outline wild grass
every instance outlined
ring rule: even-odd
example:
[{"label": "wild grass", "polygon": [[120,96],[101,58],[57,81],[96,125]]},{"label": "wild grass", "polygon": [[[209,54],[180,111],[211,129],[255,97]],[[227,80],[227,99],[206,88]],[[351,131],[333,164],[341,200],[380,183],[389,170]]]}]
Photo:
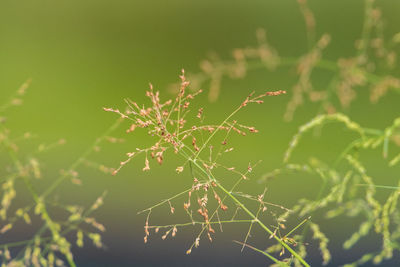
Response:
[{"label": "wild grass", "polygon": [[[380,148],[377,153],[386,159],[390,145],[397,147],[396,137],[399,133],[400,119],[396,118],[392,124],[382,130],[378,129],[365,128],[352,121],[344,114],[337,113],[317,116],[305,125],[301,126],[298,132],[293,138],[284,158],[284,168],[275,170],[263,178],[266,179],[289,172],[305,172],[319,177],[323,183],[320,189],[317,199],[303,198],[291,209],[293,213],[302,216],[312,215],[318,212],[325,214],[324,218],[330,220],[340,216],[354,218],[362,218],[358,230],[347,239],[342,241],[343,250],[349,250],[358,244],[363,250],[362,238],[374,232],[381,240],[381,250],[366,253],[359,259],[345,265],[348,266],[357,266],[371,261],[375,264],[380,264],[384,260],[391,259],[395,250],[399,248],[398,244],[399,240],[398,234],[399,230],[397,204],[399,192],[398,183],[387,186],[379,184],[379,177],[371,177],[368,173],[368,167],[362,162],[363,154],[371,150],[375,151]],[[351,141],[343,152],[339,154],[333,163],[328,163],[318,160],[319,155],[310,155],[310,162],[291,162],[291,157],[302,137],[316,128],[334,122],[343,124],[350,131],[356,132],[359,137]],[[330,239],[319,229],[317,224],[310,222],[308,226],[320,240],[320,247],[324,263],[328,263],[331,256],[328,245]],[[380,188],[393,189],[386,197],[378,196],[376,191]],[[397,155],[385,163],[388,169],[396,164]],[[290,213],[286,213],[283,217],[285,220]],[[303,235],[301,239],[307,238]]]},{"label": "wild grass", "polygon": [[[16,136],[7,126],[6,112],[10,108],[21,105],[30,81],[21,86],[14,96],[0,108],[1,121],[0,126],[0,152],[3,164],[0,175],[1,193],[0,222],[1,220],[0,233],[5,238],[0,244],[1,266],[71,266],[76,266],[75,260],[71,250],[73,243],[78,247],[83,247],[86,239],[91,240],[95,246],[102,247],[101,233],[105,231],[105,226],[98,222],[92,215],[103,203],[105,192],[98,197],[92,204],[86,207],[75,204],[64,204],[55,198],[54,192],[59,186],[68,182],[79,186],[83,183],[77,171],[89,162],[89,157],[107,138],[108,134],[118,126],[119,121],[108,130],[104,135],[99,138],[74,162],[67,168],[61,171],[58,177],[45,177],[46,163],[42,161],[42,155],[65,143],[64,138],[51,144],[34,144],[33,134],[28,132],[20,136]],[[28,141],[32,142],[36,148],[32,151],[23,151],[24,145],[19,145]],[[18,232],[27,232],[24,240],[16,240]],[[111,170],[98,164],[94,167],[110,174]],[[36,189],[42,182],[49,185],[42,191]],[[31,200],[27,202],[26,192]],[[50,183],[46,182],[50,179]]]},{"label": "wild grass", "polygon": [[[180,92],[174,100],[161,101],[159,92],[155,92],[152,85],[146,94],[152,104],[147,107],[127,99],[128,109],[124,112],[111,108],[104,108],[109,112],[113,112],[131,123],[126,133],[131,133],[140,127],[154,138],[155,143],[151,147],[138,149],[127,153],[127,157],[115,171],[114,175],[135,157],[142,156],[144,160],[143,171],[149,171],[153,161],[161,165],[169,154],[176,154],[182,158],[182,164],[176,167],[176,172],[193,181],[192,186],[140,212],[146,215],[144,230],[144,242],[147,243],[153,234],[161,234],[162,239],[175,236],[180,228],[201,225],[200,230],[187,250],[187,255],[200,245],[200,241],[206,238],[211,242],[216,233],[215,228],[222,230],[224,224],[248,224],[249,228],[243,241],[234,241],[242,246],[260,252],[279,265],[310,266],[306,261],[308,252],[306,240],[310,231],[313,244],[318,242],[323,265],[329,264],[332,259],[332,253],[329,248],[329,238],[320,227],[320,222],[312,220],[311,216],[318,212],[324,212],[327,219],[332,219],[338,216],[354,217],[364,215],[359,229],[343,242],[343,249],[349,250],[359,243],[361,239],[372,231],[382,237],[382,250],[366,254],[347,266],[356,266],[370,260],[377,264],[392,257],[394,252],[399,246],[398,234],[400,227],[397,221],[398,215],[396,208],[399,193],[398,184],[387,187],[395,190],[386,199],[381,200],[376,197],[376,188],[385,187],[376,183],[373,178],[368,175],[367,170],[359,158],[363,150],[382,148],[381,156],[387,157],[390,145],[398,146],[397,139],[400,133],[400,119],[395,119],[393,124],[382,130],[363,127],[344,114],[338,113],[319,115],[299,128],[298,132],[293,137],[283,159],[284,166],[263,176],[262,182],[286,173],[305,173],[319,177],[324,182],[316,199],[304,198],[298,200],[296,205],[289,208],[265,201],[265,189],[259,196],[237,191],[240,184],[247,182],[255,165],[249,164],[247,170],[243,171],[221,164],[219,159],[234,149],[228,146],[232,133],[244,136],[259,132],[254,126],[246,126],[234,119],[236,114],[250,104],[262,104],[266,96],[277,96],[287,93],[283,91],[272,91],[256,96],[252,93],[224,120],[220,124],[212,125],[204,124],[202,117],[206,109],[191,110],[192,102],[199,92],[193,95],[188,92],[189,83],[182,71]],[[304,136],[331,123],[340,123],[349,131],[356,133],[357,138],[351,142],[332,164],[325,163],[318,159],[319,155],[310,155],[310,162],[293,162],[292,157]],[[187,213],[188,222],[178,222],[166,225],[152,224],[151,215],[162,207],[168,207],[171,214],[175,213],[177,205]],[[262,228],[269,236],[278,242],[274,245],[270,244],[266,249],[260,249],[248,244],[248,238],[256,225]],[[228,171],[228,177],[239,177],[231,188],[225,187],[220,173],[216,174],[219,169]],[[291,217],[300,222],[290,230],[286,229],[285,223]],[[268,226],[261,218],[275,218],[277,224]],[[388,165],[393,166],[398,163],[398,154],[389,160]],[[258,202],[258,208],[252,209],[249,201]],[[197,119],[198,124],[187,125],[187,121],[197,123],[193,118]]]},{"label": "wild grass", "polygon": [[[258,132],[255,127],[244,125],[233,119],[236,114],[250,104],[260,104],[264,102],[264,98],[270,96],[277,96],[287,93],[283,91],[269,91],[259,95],[252,93],[229,115],[219,124],[213,125],[203,124],[203,108],[190,112],[191,102],[201,91],[194,94],[187,93],[188,82],[182,70],[180,91],[174,100],[161,101],[159,93],[154,91],[152,84],[146,94],[152,104],[148,107],[142,106],[127,98],[126,102],[129,108],[124,112],[111,108],[104,108],[105,111],[114,112],[124,119],[128,120],[132,123],[127,130],[128,134],[137,128],[143,128],[155,139],[155,143],[147,148],[138,148],[134,151],[128,152],[126,160],[122,161],[113,174],[117,174],[121,168],[134,158],[142,155],[144,159],[143,171],[151,170],[149,157],[159,164],[163,163],[167,153],[171,151],[180,156],[183,160],[181,165],[176,167],[176,172],[181,175],[186,174],[194,182],[190,188],[140,212],[146,214],[144,243],[148,242],[151,229],[156,232],[163,231],[162,239],[176,235],[179,228],[194,225],[201,225],[201,229],[186,253],[190,254],[194,248],[198,247],[202,239],[206,238],[211,242],[218,226],[222,229],[223,225],[229,223],[248,223],[250,227],[246,239],[249,235],[254,224],[259,225],[270,237],[274,239],[297,260],[306,266],[309,265],[288,244],[288,239],[281,238],[276,234],[276,230],[272,229],[260,220],[260,215],[267,210],[267,206],[272,206],[284,211],[288,209],[278,205],[272,204],[264,201],[265,192],[257,196],[253,196],[236,192],[240,184],[247,180],[254,166],[249,164],[247,170],[242,171],[235,168],[222,165],[219,160],[224,154],[228,153],[233,149],[228,146],[230,134],[236,134],[244,136]],[[186,195],[186,200],[182,200],[182,207],[188,215],[188,222],[165,225],[150,225],[150,218],[155,209],[161,206],[169,206],[171,214],[175,212],[175,207],[172,203]],[[224,169],[237,179],[232,187],[227,188],[215,173],[217,169]],[[259,203],[258,209],[254,211],[250,210],[244,203],[242,199],[249,199]],[[190,115],[198,119],[198,124],[186,125]],[[238,211],[246,215],[247,219],[236,219]],[[280,264],[285,264],[266,252],[273,261]],[[237,210],[229,213],[228,209]]]},{"label": "wild grass", "polygon": [[[151,101],[151,107],[144,107],[130,100],[125,100],[129,107],[126,112],[107,108],[133,123],[128,132],[138,128],[144,128],[157,139],[152,147],[127,153],[128,158],[121,163],[115,174],[134,157],[141,155],[145,158],[143,171],[150,170],[150,157],[162,164],[166,151],[172,151],[183,158],[182,164],[176,168],[177,173],[193,180],[191,187],[140,212],[146,214],[144,230],[146,243],[154,233],[162,232],[162,239],[175,236],[179,228],[200,225],[201,229],[186,253],[190,254],[205,237],[212,241],[216,226],[222,226],[228,223],[249,224],[249,229],[243,241],[234,241],[244,248],[249,248],[264,255],[277,265],[308,266],[310,251],[307,242],[317,244],[321,255],[321,262],[312,264],[332,264],[337,252],[331,249],[329,231],[325,231],[322,219],[313,219],[314,214],[325,214],[324,219],[331,220],[337,217],[357,218],[358,229],[342,242],[343,250],[348,251],[358,245],[360,250],[364,249],[361,239],[374,233],[381,241],[380,249],[372,252],[367,250],[359,258],[343,264],[347,266],[357,266],[367,263],[379,264],[392,258],[399,245],[399,229],[397,205],[400,184],[381,185],[378,179],[371,176],[361,154],[381,147],[384,160],[389,157],[388,148],[399,146],[399,117],[385,129],[364,128],[345,114],[349,107],[356,101],[360,91],[369,89],[370,104],[375,104],[391,91],[400,92],[400,81],[396,74],[398,45],[400,41],[399,32],[388,39],[384,35],[384,20],[381,11],[374,0],[365,0],[364,21],[360,38],[355,42],[355,55],[334,60],[324,58],[324,51],[332,40],[328,33],[317,36],[315,16],[305,0],[298,0],[299,6],[305,22],[309,50],[305,54],[295,58],[282,56],[268,43],[266,31],[262,29],[257,30],[258,46],[234,49],[232,59],[224,60],[215,55],[200,64],[201,72],[188,74],[190,87],[183,72],[179,85],[173,85],[177,98],[161,103],[158,93],[151,86],[147,94]],[[191,100],[202,91],[197,89],[209,85],[208,98],[211,103],[221,97],[224,79],[243,79],[250,71],[261,69],[272,71],[293,66],[297,74],[297,81],[288,92],[290,99],[283,117],[287,121],[293,121],[297,109],[309,101],[319,105],[317,116],[304,125],[295,133],[283,158],[282,166],[263,176],[261,182],[287,174],[298,175],[302,173],[321,178],[322,184],[316,198],[305,197],[298,200],[294,206],[288,208],[281,205],[265,202],[265,192],[258,194],[236,192],[239,185],[246,182],[254,166],[250,165],[246,172],[220,164],[218,159],[231,150],[225,148],[232,133],[241,135],[257,132],[254,127],[243,125],[234,119],[235,114],[251,103],[261,103],[261,98],[271,95],[280,95],[284,91],[270,92],[256,97],[252,94],[219,125],[204,125],[202,119],[203,107],[197,113],[198,122],[187,126],[186,118],[190,115]],[[318,155],[311,155],[308,161],[293,161],[292,156],[306,134],[319,132],[327,123],[342,123],[344,130],[356,133],[358,138],[352,140],[333,162],[323,162]],[[151,216],[159,207],[166,206],[174,213],[176,203],[186,196],[183,206],[189,221],[165,225],[152,224]],[[248,238],[256,224],[277,242],[273,244],[266,242],[265,248],[257,248],[248,243]],[[314,80],[316,69],[331,73],[323,89],[316,88]],[[232,188],[225,187],[220,173],[215,174],[220,167],[230,172],[229,177],[238,176],[237,181]],[[387,163],[389,169],[400,162],[400,155],[398,151]],[[297,224],[290,230],[286,229],[286,221],[293,216]],[[384,188],[394,190],[384,197],[377,194],[377,190]],[[263,223],[266,217],[275,218],[276,226]],[[250,209],[249,200],[258,202],[259,206],[255,209]],[[213,211],[210,207],[212,198],[215,202]],[[238,212],[247,216],[237,219]],[[271,213],[270,207],[278,208]],[[235,212],[229,215],[232,206]]]}]

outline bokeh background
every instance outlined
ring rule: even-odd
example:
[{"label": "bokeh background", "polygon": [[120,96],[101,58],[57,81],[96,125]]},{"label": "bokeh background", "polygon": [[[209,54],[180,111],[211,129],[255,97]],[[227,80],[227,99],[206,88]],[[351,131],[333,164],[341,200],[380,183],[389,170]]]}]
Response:
[{"label": "bokeh background", "polygon": [[[0,99],[2,103],[30,77],[32,82],[22,106],[9,110],[7,125],[16,136],[28,131],[37,136],[32,143],[49,143],[65,137],[67,144],[43,155],[43,168],[49,180],[57,175],[60,169],[66,168],[114,122],[115,115],[103,111],[102,107],[124,107],[123,99],[128,97],[142,103],[149,82],[167,98],[171,97],[169,85],[177,81],[181,68],[189,72],[199,72],[199,63],[209,52],[215,52],[222,58],[229,58],[233,48],[256,44],[255,31],[260,27],[266,29],[269,42],[284,56],[296,57],[307,51],[304,20],[295,0],[268,1],[264,0],[246,1],[183,1],[179,0],[129,1],[120,0],[18,1],[5,0],[0,2]],[[74,249],[78,266],[266,266],[266,258],[248,249],[243,250],[231,240],[243,240],[247,230],[244,226],[228,226],[223,233],[219,233],[212,244],[205,241],[188,257],[185,252],[198,230],[189,229],[178,234],[175,239],[162,241],[160,236],[151,236],[149,244],[143,244],[143,225],[146,218],[136,212],[180,191],[192,182],[183,175],[178,175],[173,171],[179,162],[172,157],[163,168],[154,167],[151,172],[142,173],[143,160],[139,159],[125,168],[116,177],[89,170],[79,172],[84,185],[78,187],[66,182],[54,194],[65,203],[89,204],[104,191],[108,192],[104,206],[94,215],[108,228],[103,237],[106,249],[98,249],[88,246],[84,250]],[[245,169],[249,162],[263,161],[256,169],[247,189],[254,194],[261,193],[263,188],[257,181],[263,174],[281,165],[283,154],[298,126],[311,119],[318,109],[318,105],[311,104],[300,107],[292,122],[284,122],[283,116],[290,93],[291,86],[296,80],[294,68],[281,68],[274,72],[256,71],[239,80],[223,80],[220,99],[209,104],[206,95],[198,97],[201,105],[205,106],[206,116],[212,122],[217,122],[232,111],[250,91],[288,90],[289,96],[267,99],[264,105],[250,108],[239,117],[259,129],[260,133],[250,138],[236,139],[236,152],[229,157],[231,164]],[[333,59],[354,54],[354,41],[361,36],[364,0],[315,1],[308,1],[317,21],[317,36],[328,32],[332,37],[332,42],[326,52],[326,57]],[[373,128],[389,125],[399,112],[399,97],[386,97],[377,105],[369,104],[367,92],[361,92],[355,104],[345,111],[362,125]],[[320,183],[319,179],[303,176],[277,178],[267,184],[269,201],[290,206],[300,197],[315,194]],[[308,140],[301,146],[297,157],[307,157],[316,154],[329,161],[342,150],[353,136],[344,134],[340,139],[341,128],[329,127],[320,137]],[[145,135],[124,135],[122,130],[114,135],[126,138],[124,143],[106,145],[95,156],[97,161],[116,168],[126,153],[150,141]],[[345,238],[356,228],[355,222],[347,221],[324,222],[325,230],[336,238],[331,239],[332,249],[339,248],[331,266],[336,266],[360,253],[360,248],[350,252],[339,252],[340,244],[336,239]],[[379,4],[386,22],[386,33],[391,36],[400,29],[400,1],[380,0]],[[152,217],[153,222],[161,224],[170,216],[167,206]],[[366,251],[377,246],[376,239],[369,237],[363,241]],[[385,166],[382,161],[370,161],[375,173]],[[398,175],[398,169],[386,174],[382,179],[389,182]],[[257,229],[252,243],[262,247],[266,239],[257,239]],[[320,256],[315,250],[315,261]],[[21,229],[20,236],[26,235]]]}]

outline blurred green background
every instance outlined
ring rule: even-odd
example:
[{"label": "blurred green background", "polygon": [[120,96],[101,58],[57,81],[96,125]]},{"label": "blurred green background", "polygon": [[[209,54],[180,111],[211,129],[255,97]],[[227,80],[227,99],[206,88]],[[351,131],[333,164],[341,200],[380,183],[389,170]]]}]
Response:
[{"label": "blurred green background", "polygon": [[[44,155],[43,167],[49,178],[56,176],[60,169],[66,168],[99,136],[113,123],[115,115],[103,112],[102,107],[124,107],[123,99],[128,97],[142,103],[149,81],[167,98],[172,97],[166,88],[177,80],[182,67],[189,72],[199,72],[199,63],[210,52],[216,52],[222,58],[229,58],[233,49],[256,44],[255,29],[266,28],[268,40],[282,56],[296,57],[307,51],[304,21],[295,0],[264,1],[184,1],[180,0],[160,1],[93,0],[83,1],[19,1],[3,0],[0,4],[0,101],[5,102],[24,81],[31,77],[32,83],[22,106],[9,111],[7,125],[16,136],[27,131],[37,134],[36,143],[49,143],[65,137],[67,144]],[[161,241],[159,236],[151,238],[149,244],[143,245],[143,226],[145,218],[137,212],[187,187],[192,181],[174,173],[177,161],[169,161],[164,168],[154,167],[150,173],[142,173],[143,159],[139,159],[123,169],[116,177],[82,169],[80,175],[84,184],[79,188],[66,182],[55,193],[64,202],[89,204],[106,189],[108,194],[103,208],[96,212],[96,217],[108,228],[103,238],[107,248],[103,250],[88,248],[76,251],[78,266],[265,266],[266,258],[249,250],[240,253],[240,249],[231,239],[243,240],[247,229],[243,226],[229,227],[210,244],[205,241],[188,257],[185,252],[197,232],[190,229],[171,240]],[[280,166],[285,149],[298,126],[311,119],[319,107],[312,104],[300,107],[292,122],[284,122],[283,117],[292,84],[296,81],[293,68],[281,68],[275,72],[255,71],[242,80],[223,81],[220,98],[214,103],[208,103],[205,95],[200,97],[210,122],[216,122],[232,111],[250,91],[288,90],[288,96],[267,99],[264,105],[249,108],[240,115],[241,119],[258,128],[260,133],[251,137],[236,140],[236,152],[229,157],[231,164],[245,169],[249,162],[263,161],[255,171],[248,188],[254,194],[260,194],[263,187],[256,182],[262,174]],[[359,38],[362,26],[364,2],[360,0],[308,1],[317,21],[317,36],[330,32],[333,41],[325,52],[328,59],[354,54],[354,41]],[[368,92],[362,92],[353,106],[345,112],[363,125],[370,127],[385,127],[399,114],[397,97],[385,97],[377,106],[368,103]],[[289,177],[272,181],[268,185],[268,201],[291,206],[300,197],[315,194],[320,181],[310,177]],[[300,147],[299,158],[314,154],[331,161],[351,139],[351,135],[335,138],[341,131],[333,126],[323,131],[323,137],[308,140]],[[144,135],[123,135],[122,130],[118,135],[127,139],[124,143],[107,145],[95,156],[97,160],[114,168],[125,158],[125,154],[149,142]],[[400,2],[395,0],[381,0],[378,5],[382,8],[387,32],[390,36],[400,30]],[[349,221],[344,221],[340,232],[326,224],[328,230],[338,238],[348,236]],[[162,223],[169,211],[166,207],[153,217],[153,223]],[[397,173],[385,173],[387,182],[395,178]],[[376,246],[374,239],[365,240],[365,246]],[[336,266],[345,260],[338,257],[332,264]],[[377,162],[375,172],[384,165]],[[263,248],[263,241],[254,239]],[[341,222],[330,222],[333,227]],[[333,240],[332,247],[340,245]]]}]

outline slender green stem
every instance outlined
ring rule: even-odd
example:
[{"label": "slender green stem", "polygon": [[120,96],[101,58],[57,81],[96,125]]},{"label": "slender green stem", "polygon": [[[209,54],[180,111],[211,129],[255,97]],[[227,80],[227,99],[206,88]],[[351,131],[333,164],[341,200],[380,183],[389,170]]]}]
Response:
[{"label": "slender green stem", "polygon": [[166,203],[171,200],[184,194],[187,193],[193,189],[190,189],[192,188],[188,189],[173,196],[150,207],[144,210],[137,212],[137,214],[140,214],[153,209]]},{"label": "slender green stem", "polygon": [[300,227],[305,223],[312,217],[310,215],[309,217],[305,219],[290,231],[286,234],[285,235],[284,237],[288,237],[289,236]]},{"label": "slender green stem", "polygon": [[194,162],[202,151],[214,136],[225,123],[239,111],[242,107],[243,106],[240,106],[228,116],[213,132],[203,144],[199,150],[196,154],[192,161]]},{"label": "slender green stem", "polygon": [[92,153],[94,148],[101,142],[102,142],[105,137],[107,136],[119,126],[121,122],[121,120],[117,120],[101,137],[96,139],[92,145],[85,151],[84,152],[69,168],[69,169],[56,180],[42,193],[41,198],[45,198],[47,196],[63,182],[69,175],[70,171],[74,170],[77,167]]},{"label": "slender green stem", "polygon": [[[202,225],[204,224],[204,221],[190,221],[192,222],[184,223],[174,224],[158,226],[152,225],[154,226],[150,226],[147,228],[165,228],[178,227],[191,226],[195,224]],[[232,223],[250,223],[255,221],[253,220],[224,220],[220,221],[210,221],[209,224],[218,224],[223,223],[221,224]]]},{"label": "slender green stem", "polygon": [[180,126],[180,121],[181,105],[181,101],[182,99],[181,92],[179,92],[178,108],[177,119],[177,127],[176,132],[177,134],[175,135],[179,136]]},{"label": "slender green stem", "polygon": [[357,139],[353,141],[346,147],[335,161],[333,165],[335,168],[340,162],[348,153],[350,151],[354,148],[355,148],[357,144],[358,144],[363,140],[361,139]]},{"label": "slender green stem", "polygon": [[[317,195],[315,199],[315,203],[321,199],[322,195],[326,188],[328,184],[328,180],[327,179],[323,179],[323,183],[319,190]],[[310,221],[307,219],[302,222],[304,222],[307,220],[306,224],[301,234],[301,241],[303,242],[309,230],[310,226]],[[311,217],[314,212],[313,210],[310,214],[309,218],[311,218]],[[315,205],[317,205],[316,203]]]},{"label": "slender green stem", "polygon": [[[400,188],[400,187],[396,186],[392,186],[378,185],[373,185],[373,187],[378,188],[387,189],[396,190]],[[369,184],[357,184],[357,186],[361,186],[370,187],[372,186]]]},{"label": "slender green stem", "polygon": [[250,245],[246,244],[245,243],[234,240],[233,242],[240,244],[240,245],[248,247],[253,250],[263,254],[269,258],[273,261],[281,266],[290,266],[285,263],[281,261],[278,260],[265,251],[261,250]]}]

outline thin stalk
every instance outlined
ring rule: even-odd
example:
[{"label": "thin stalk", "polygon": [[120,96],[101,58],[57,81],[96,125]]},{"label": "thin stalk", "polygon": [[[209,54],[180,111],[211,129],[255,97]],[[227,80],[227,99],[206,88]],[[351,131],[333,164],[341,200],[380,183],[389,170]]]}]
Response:
[{"label": "thin stalk", "polygon": [[231,113],[213,132],[203,144],[199,150],[195,155],[195,157],[191,160],[194,162],[202,151],[210,141],[213,137],[225,123],[239,111],[242,107],[243,106],[239,106],[236,110]]},{"label": "thin stalk", "polygon": [[269,258],[273,261],[281,266],[290,266],[285,263],[281,261],[278,260],[272,256],[268,253],[262,250],[256,248],[250,245],[246,244],[245,243],[234,240],[233,242],[237,243],[243,246],[245,246],[255,251],[263,254]]},{"label": "thin stalk", "polygon": [[305,219],[290,231],[283,237],[287,237],[289,236],[296,230],[305,223],[312,217],[310,215],[309,217]]},{"label": "thin stalk", "polygon": [[193,189],[191,188],[190,188],[171,197],[154,205],[153,206],[141,211],[137,212],[137,214],[140,214],[153,209],[166,203],[171,200],[184,194],[189,192],[189,191]]},{"label": "thin stalk", "polygon": [[81,164],[84,160],[86,158],[92,153],[94,148],[108,135],[113,131],[120,125],[121,121],[122,120],[117,120],[101,137],[96,139],[92,145],[85,151],[83,153],[69,168],[68,171],[67,171],[56,180],[42,193],[41,198],[44,198],[43,199],[47,196],[63,182],[69,175],[69,171],[73,170]]},{"label": "thin stalk", "polygon": [[[158,226],[150,226],[147,228],[170,228],[175,226],[176,227],[192,226],[194,224],[203,225],[204,223],[204,221],[193,221],[186,223],[174,224]],[[222,224],[231,223],[250,223],[255,221],[253,220],[225,220],[221,221],[210,221],[209,224],[217,224],[224,223]]]}]

